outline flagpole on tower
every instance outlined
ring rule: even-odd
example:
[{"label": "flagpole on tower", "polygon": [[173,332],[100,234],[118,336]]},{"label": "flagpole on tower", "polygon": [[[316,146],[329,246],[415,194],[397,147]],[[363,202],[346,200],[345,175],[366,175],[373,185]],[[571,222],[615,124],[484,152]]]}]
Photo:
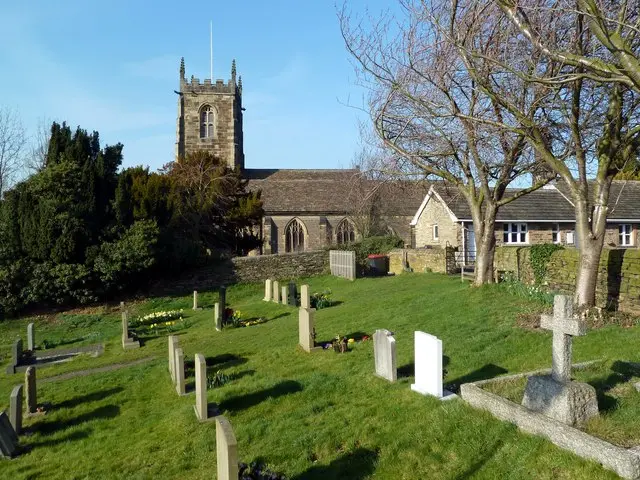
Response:
[{"label": "flagpole on tower", "polygon": [[213,74],[213,40],[212,25],[212,21],[210,21],[210,77],[212,85],[214,83]]}]

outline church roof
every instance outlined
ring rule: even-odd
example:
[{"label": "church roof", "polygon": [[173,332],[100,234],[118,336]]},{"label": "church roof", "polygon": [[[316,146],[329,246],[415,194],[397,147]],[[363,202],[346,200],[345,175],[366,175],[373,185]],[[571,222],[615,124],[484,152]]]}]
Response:
[{"label": "church roof", "polygon": [[362,205],[374,192],[380,200],[381,214],[396,216],[412,216],[418,208],[430,185],[413,182],[398,182],[388,183],[364,178],[359,170],[355,169],[246,169],[243,174],[248,181],[249,190],[261,190],[264,208],[266,215],[287,214],[347,214],[353,211],[355,205]]}]

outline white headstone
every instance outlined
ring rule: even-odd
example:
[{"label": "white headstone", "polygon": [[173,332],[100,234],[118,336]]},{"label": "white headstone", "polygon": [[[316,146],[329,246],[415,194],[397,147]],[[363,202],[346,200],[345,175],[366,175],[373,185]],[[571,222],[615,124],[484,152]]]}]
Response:
[{"label": "white headstone", "polygon": [[222,319],[220,309],[220,304],[221,303],[217,302],[214,305],[214,315],[215,327],[217,331],[221,331],[223,327],[222,323]]},{"label": "white headstone", "polygon": [[273,281],[273,294],[272,301],[276,303],[280,303],[280,289],[279,282],[277,281]]},{"label": "white headstone", "polygon": [[299,308],[299,344],[305,351],[310,352],[315,349],[314,330],[314,319],[315,309],[311,309]]},{"label": "white headstone", "polygon": [[431,395],[441,399],[447,395],[453,395],[449,392],[443,391],[443,367],[442,362],[443,356],[442,341],[438,338],[425,332],[415,331],[415,383],[410,386],[412,390],[425,395]]},{"label": "white headstone", "polygon": [[288,303],[288,295],[289,297],[288,290],[288,285],[287,287],[286,285],[281,287],[281,302],[283,305],[287,305]]},{"label": "white headstone", "polygon": [[384,329],[380,329],[375,332],[373,337],[374,343],[375,371],[377,375],[394,383],[397,379],[396,346],[396,342],[391,331]]},{"label": "white headstone", "polygon": [[179,338],[175,335],[168,335],[168,363],[172,381],[175,383],[176,376],[175,373],[175,349],[179,347]]},{"label": "white headstone", "polygon": [[271,279],[267,279],[266,281],[265,279],[265,296],[263,300],[266,301],[271,301],[272,297],[272,290],[273,288]]},{"label": "white headstone", "polygon": [[185,395],[186,391],[185,383],[184,360],[184,354],[182,348],[176,348],[174,354],[175,358],[175,362],[176,390],[179,395]]},{"label": "white headstone", "polygon": [[238,468],[237,441],[231,425],[226,417],[220,415],[215,417],[216,427],[217,472],[217,480],[237,480],[239,475]]},{"label": "white headstone", "polygon": [[310,301],[309,289],[309,285],[305,284],[301,286],[301,308],[303,308],[307,309],[311,308]]},{"label": "white headstone", "polygon": [[208,419],[207,384],[207,375],[206,362],[204,356],[199,353],[195,355],[195,381],[196,403],[195,408],[198,419],[203,421]]}]

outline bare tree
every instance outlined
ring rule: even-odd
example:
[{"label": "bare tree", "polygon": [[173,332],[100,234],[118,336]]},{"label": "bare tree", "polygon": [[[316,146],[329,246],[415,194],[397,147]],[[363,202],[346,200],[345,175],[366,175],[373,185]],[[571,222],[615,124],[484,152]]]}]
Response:
[{"label": "bare tree", "polygon": [[0,196],[10,187],[20,166],[22,158],[22,153],[26,143],[25,131],[18,115],[15,111],[6,107],[0,107]]},{"label": "bare tree", "polygon": [[[532,0],[452,0],[450,33],[480,89],[516,120],[517,126],[547,165],[564,181],[575,206],[577,233],[580,257],[575,296],[577,305],[588,308],[594,305],[599,262],[604,242],[611,184],[615,176],[627,163],[635,161],[638,145],[640,104],[638,74],[638,9],[630,7],[626,1],[600,2],[593,0],[558,1]],[[505,76],[531,82],[551,92],[541,110],[541,115],[532,116],[518,105],[518,98],[503,81],[498,81],[485,71],[500,68]],[[471,34],[462,33],[467,26],[485,25],[488,17],[501,24],[499,29],[475,31]],[[526,59],[541,56],[536,68]],[[486,49],[489,37],[493,40],[494,48]],[[503,13],[509,24],[500,19]]]},{"label": "bare tree", "polygon": [[[537,160],[527,143],[525,134],[516,127],[517,119],[502,105],[478,87],[474,72],[469,71],[470,66],[451,33],[449,26],[453,18],[447,2],[423,2],[416,0],[401,0],[405,17],[401,19],[384,18],[366,27],[350,18],[343,9],[340,15],[342,31],[347,48],[355,60],[364,84],[370,88],[369,111],[374,128],[383,145],[395,153],[380,167],[386,175],[418,179],[441,179],[458,189],[469,205],[473,220],[477,250],[475,280],[476,285],[492,282],[495,247],[495,226],[497,213],[500,207],[548,183],[550,176],[535,177],[532,185],[513,194],[507,194],[507,187],[518,178],[536,168]],[[546,89],[515,76],[504,79],[518,100],[518,108],[530,117],[537,117],[548,93]],[[503,76],[502,70],[487,63],[485,76]],[[466,25],[473,31],[482,32],[482,28],[493,29],[488,17],[484,25]],[[496,40],[488,38],[488,47]]]},{"label": "bare tree", "polygon": [[25,160],[25,166],[27,170],[27,173],[37,173],[43,170],[46,166],[46,160],[49,146],[49,142],[51,135],[51,127],[52,121],[44,118],[41,118],[38,123],[35,134],[31,139],[30,151]]}]

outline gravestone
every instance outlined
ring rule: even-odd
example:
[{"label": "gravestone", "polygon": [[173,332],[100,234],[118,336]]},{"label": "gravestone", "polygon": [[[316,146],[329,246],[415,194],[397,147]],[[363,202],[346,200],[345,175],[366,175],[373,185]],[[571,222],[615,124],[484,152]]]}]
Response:
[{"label": "gravestone", "polygon": [[316,309],[311,309],[299,308],[299,344],[307,353],[317,349],[321,349],[321,347],[315,347],[315,339],[314,318]]},{"label": "gravestone", "polygon": [[572,336],[581,336],[586,334],[587,323],[573,314],[573,299],[569,296],[557,294],[554,298],[554,310],[552,316],[546,315],[541,316],[541,328],[553,331],[552,349],[552,375],[535,375],[528,378],[522,405],[530,409],[544,414],[566,424],[578,426],[582,425],[590,418],[599,414],[595,388],[585,383],[571,381],[572,341]]},{"label": "gravestone", "polygon": [[288,297],[289,295],[288,286],[282,286],[281,289],[281,302],[283,305],[287,305],[288,303]]},{"label": "gravestone", "polygon": [[36,369],[33,365],[27,368],[25,375],[25,386],[26,396],[27,414],[33,414],[37,413],[37,397],[36,374]]},{"label": "gravestone", "polygon": [[221,415],[216,417],[215,416],[216,428],[217,471],[217,480],[237,480],[239,475],[238,466],[237,443],[231,424],[226,417]]},{"label": "gravestone", "polygon": [[222,285],[219,289],[219,297],[218,302],[220,306],[221,312],[221,321],[223,326],[226,321],[227,319],[227,310],[226,305],[227,307],[226,296],[226,287]]},{"label": "gravestone", "polygon": [[222,319],[220,309],[220,305],[217,301],[214,305],[214,315],[215,327],[217,331],[221,331],[223,327]]},{"label": "gravestone", "polygon": [[309,291],[309,286],[305,284],[301,286],[301,303],[300,307],[306,309],[312,308],[311,307]]},{"label": "gravestone", "polygon": [[129,334],[128,323],[128,310],[123,310],[121,315],[122,317],[122,345],[124,350],[139,348],[140,346],[140,342],[131,338]]},{"label": "gravestone", "polygon": [[11,424],[6,412],[0,412],[0,456],[6,458],[10,458],[16,455],[18,447],[18,437]]},{"label": "gravestone", "polygon": [[280,303],[280,289],[279,282],[277,281],[273,281],[273,294],[272,301],[276,303]]},{"label": "gravestone", "polygon": [[23,404],[23,385],[18,385],[13,388],[11,393],[10,400],[10,422],[16,434],[19,435],[22,430]]},{"label": "gravestone", "polygon": [[198,310],[198,293],[195,289],[193,292],[193,310]]},{"label": "gravestone", "polygon": [[295,282],[290,282],[289,284],[288,295],[288,305],[295,307],[297,306],[297,286]]},{"label": "gravestone", "polygon": [[375,331],[373,338],[374,342],[375,374],[392,382],[397,381],[396,344],[396,342],[392,332],[385,329],[380,329]]},{"label": "gravestone", "polygon": [[32,353],[35,349],[35,330],[34,323],[29,323],[27,329],[27,338],[28,350],[32,351]]},{"label": "gravestone", "polygon": [[168,335],[168,361],[169,369],[172,381],[174,384],[176,379],[175,366],[175,351],[179,346],[179,337],[175,335]]},{"label": "gravestone", "polygon": [[443,367],[442,362],[443,356],[442,341],[438,338],[425,332],[415,331],[415,383],[411,385],[411,390],[415,391],[424,395],[431,395],[437,398],[448,398],[453,397],[453,393],[443,390]]},{"label": "gravestone", "polygon": [[8,373],[16,373],[16,368],[20,363],[22,359],[23,353],[23,343],[22,339],[17,339],[12,346],[12,359],[10,364],[7,370]]},{"label": "gravestone", "polygon": [[263,300],[266,301],[271,301],[272,299],[272,290],[273,288],[271,279],[267,279],[266,281],[265,279],[265,296]]},{"label": "gravestone", "polygon": [[195,354],[195,387],[196,403],[194,407],[195,409],[197,418],[201,421],[206,421],[208,418],[207,385],[207,371],[205,357],[201,354]]},{"label": "gravestone", "polygon": [[186,393],[185,379],[184,360],[184,353],[182,348],[176,348],[174,352],[175,358],[175,364],[176,390],[179,395],[185,395]]}]

